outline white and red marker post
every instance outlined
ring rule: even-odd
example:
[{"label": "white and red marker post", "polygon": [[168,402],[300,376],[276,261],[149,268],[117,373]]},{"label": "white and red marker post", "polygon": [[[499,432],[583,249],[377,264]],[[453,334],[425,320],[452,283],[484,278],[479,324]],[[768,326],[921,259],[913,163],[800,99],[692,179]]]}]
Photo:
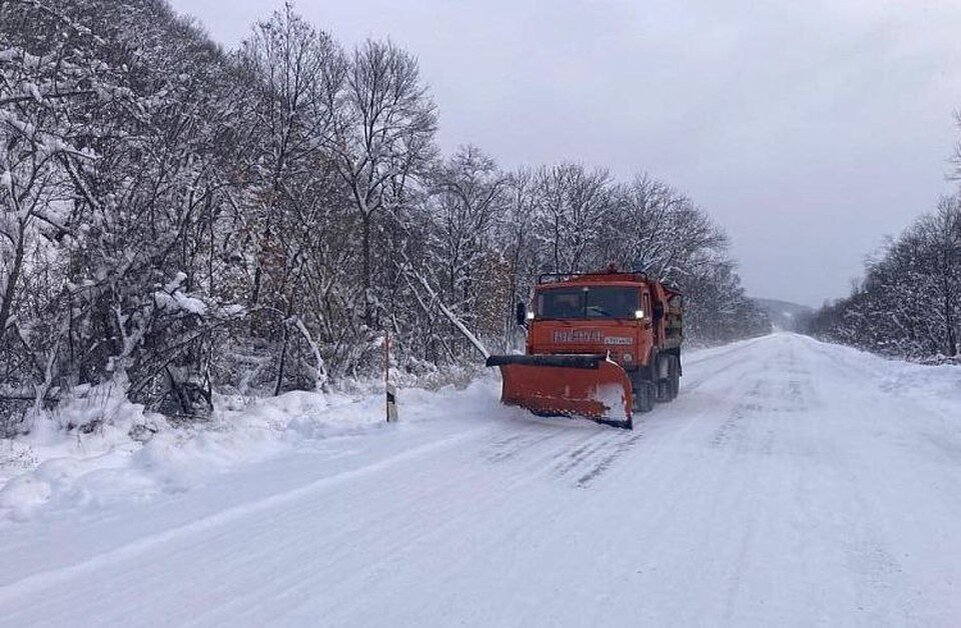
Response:
[{"label": "white and red marker post", "polygon": [[385,351],[385,380],[386,402],[386,418],[387,422],[398,422],[398,414],[396,396],[396,387],[390,382],[390,335],[389,331],[385,331],[385,339],[384,343]]}]

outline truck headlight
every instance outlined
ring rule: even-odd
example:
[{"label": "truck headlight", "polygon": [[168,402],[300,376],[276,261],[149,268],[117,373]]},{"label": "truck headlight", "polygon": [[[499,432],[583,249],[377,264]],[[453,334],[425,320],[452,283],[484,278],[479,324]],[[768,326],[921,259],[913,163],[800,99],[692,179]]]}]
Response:
[{"label": "truck headlight", "polygon": [[639,309],[635,311],[635,318],[638,319],[643,319],[644,317],[644,311]]}]

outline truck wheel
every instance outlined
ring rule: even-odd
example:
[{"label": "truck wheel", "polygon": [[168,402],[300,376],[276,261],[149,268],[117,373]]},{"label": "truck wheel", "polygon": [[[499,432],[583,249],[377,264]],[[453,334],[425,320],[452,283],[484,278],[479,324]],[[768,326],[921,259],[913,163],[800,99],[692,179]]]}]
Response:
[{"label": "truck wheel", "polygon": [[679,395],[680,375],[680,364],[679,359],[675,356],[671,356],[671,359],[669,367],[669,376],[668,380],[669,390],[669,399],[673,400]]},{"label": "truck wheel", "polygon": [[634,407],[637,413],[646,413],[651,411],[654,405],[656,389],[653,382],[641,381],[634,390]]},{"label": "truck wheel", "polygon": [[657,380],[656,387],[656,401],[659,403],[665,403],[670,401],[670,389],[668,379]]},{"label": "truck wheel", "polygon": [[656,400],[661,403],[666,403],[674,400],[677,396],[679,388],[679,381],[680,373],[679,362],[676,356],[672,355],[666,355],[661,358],[666,366],[667,376],[656,381]]},{"label": "truck wheel", "polygon": [[674,356],[670,355],[661,355],[658,360],[658,367],[655,371],[655,375],[659,376],[662,372],[666,372],[666,377],[658,378],[655,383],[656,391],[655,400],[659,403],[665,403],[670,402],[673,398],[671,393],[672,389],[670,384],[671,380],[671,367]]}]

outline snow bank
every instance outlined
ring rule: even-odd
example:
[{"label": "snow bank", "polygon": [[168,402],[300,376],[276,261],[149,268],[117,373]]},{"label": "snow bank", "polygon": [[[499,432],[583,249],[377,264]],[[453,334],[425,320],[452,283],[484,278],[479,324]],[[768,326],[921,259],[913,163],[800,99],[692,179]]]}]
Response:
[{"label": "snow bank", "polygon": [[[211,475],[245,464],[294,451],[320,439],[361,433],[384,426],[383,394],[370,392],[354,396],[296,391],[272,398],[216,397],[214,417],[203,425],[175,426],[108,390],[89,390],[63,404],[55,414],[37,422],[31,434],[12,440],[0,440],[0,519],[29,520],[48,510],[92,508],[122,500],[146,500],[159,494],[181,492],[206,481]],[[445,400],[448,407],[465,399],[464,392],[448,387],[435,392],[411,388],[400,390],[402,422],[413,422],[437,418],[438,401]],[[467,397],[481,395],[494,404],[497,396],[491,381],[466,391]]]},{"label": "snow bank", "polygon": [[[957,416],[957,409],[961,407],[961,366],[946,364],[938,366],[929,366],[885,361],[886,368],[882,367],[880,387],[884,391],[922,403],[926,406],[936,408],[949,416]],[[955,424],[950,425],[954,432],[961,434],[961,419]]]}]

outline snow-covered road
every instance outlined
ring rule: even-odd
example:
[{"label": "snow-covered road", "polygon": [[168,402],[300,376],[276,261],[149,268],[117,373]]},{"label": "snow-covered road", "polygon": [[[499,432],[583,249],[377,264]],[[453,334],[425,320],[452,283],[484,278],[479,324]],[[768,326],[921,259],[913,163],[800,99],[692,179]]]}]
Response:
[{"label": "snow-covered road", "polygon": [[686,363],[681,396],[673,405],[657,407],[633,433],[582,422],[535,420],[518,410],[499,407],[493,386],[477,387],[450,402],[401,406],[407,422],[358,435],[318,440],[313,447],[241,467],[186,492],[168,494],[140,503],[124,503],[0,526],[0,624],[14,626],[38,624],[370,625],[812,625],[958,625],[961,621],[961,369],[919,367],[890,362],[792,334],[779,334],[692,355]]}]

